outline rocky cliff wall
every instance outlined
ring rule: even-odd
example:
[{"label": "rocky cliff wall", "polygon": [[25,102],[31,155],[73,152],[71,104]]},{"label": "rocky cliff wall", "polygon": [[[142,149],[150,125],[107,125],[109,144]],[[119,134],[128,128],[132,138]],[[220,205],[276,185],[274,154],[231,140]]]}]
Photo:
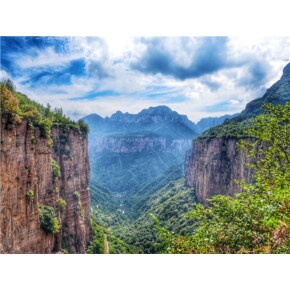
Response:
[{"label": "rocky cliff wall", "polygon": [[239,153],[237,149],[237,144],[238,140],[235,138],[214,138],[210,140],[204,139],[198,139],[194,141],[193,146],[187,155],[186,160],[186,185],[194,188],[197,197],[200,202],[206,203],[206,199],[210,198],[214,195],[222,194],[232,196],[239,192],[240,188],[238,184],[235,183],[235,180],[245,180],[250,183],[251,179],[251,170],[245,165],[248,161],[244,153]]},{"label": "rocky cliff wall", "polygon": [[90,149],[95,153],[100,152],[123,153],[134,153],[141,152],[146,150],[165,151],[169,150],[176,151],[184,152],[190,148],[191,144],[191,139],[175,139],[171,140],[164,137],[146,137],[124,136],[122,137],[96,137],[92,140]]},{"label": "rocky cliff wall", "polygon": [[[88,156],[88,143],[87,138],[83,138],[76,130],[52,128],[53,146],[48,146],[48,138],[41,137],[40,130],[30,127],[25,120],[19,125],[10,124],[2,118],[1,127],[1,183],[0,206],[0,253],[50,253],[57,252],[63,249],[76,253],[83,253],[90,236],[90,196],[88,186],[90,170]],[[39,218],[39,209],[40,205],[46,205],[54,208],[61,225],[61,230],[58,234],[47,233],[40,227]],[[59,164],[61,176],[57,178],[53,176],[52,163],[53,158]],[[66,201],[66,207],[62,210],[58,209],[57,203],[61,197]],[[35,195],[32,200],[27,197],[27,191],[33,191]],[[75,196],[73,192],[80,192],[80,203]]]}]

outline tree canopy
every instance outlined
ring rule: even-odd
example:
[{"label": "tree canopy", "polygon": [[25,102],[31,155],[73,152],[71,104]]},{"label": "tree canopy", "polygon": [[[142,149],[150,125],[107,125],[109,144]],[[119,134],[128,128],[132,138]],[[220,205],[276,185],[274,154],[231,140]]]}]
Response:
[{"label": "tree canopy", "polygon": [[255,170],[253,185],[241,182],[242,190],[235,198],[221,195],[211,198],[208,208],[201,204],[195,204],[195,209],[189,214],[196,222],[196,227],[193,234],[189,237],[178,235],[174,235],[166,229],[159,226],[159,233],[162,238],[161,252],[166,253],[290,253],[290,123],[290,102],[285,105],[263,105],[264,112],[261,116],[254,118],[251,126],[247,131],[247,136],[251,136],[251,140],[240,142],[240,150],[244,150],[252,161],[249,165]]}]

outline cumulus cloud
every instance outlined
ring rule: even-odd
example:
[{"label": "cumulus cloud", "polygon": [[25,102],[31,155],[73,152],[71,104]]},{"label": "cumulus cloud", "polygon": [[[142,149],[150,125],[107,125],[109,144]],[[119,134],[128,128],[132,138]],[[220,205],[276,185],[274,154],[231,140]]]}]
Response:
[{"label": "cumulus cloud", "polygon": [[3,37],[1,41],[1,75],[12,79],[16,84],[18,89],[43,104],[50,103],[54,107],[63,107],[64,111],[75,119],[90,113],[97,113],[104,116],[109,115],[119,110],[136,113],[146,107],[164,104],[196,121],[202,117],[215,116],[241,111],[250,100],[261,96],[270,85],[279,79],[283,67],[290,61],[289,54],[290,38],[263,38],[257,39],[218,37],[174,37],[128,38],[71,37],[67,38],[53,37]]},{"label": "cumulus cloud", "polygon": [[172,38],[163,37],[161,38],[146,38],[142,40],[146,48],[141,57],[131,64],[133,68],[144,73],[155,74],[160,73],[165,75],[169,75],[181,80],[189,78],[195,78],[218,71],[230,65],[227,58],[227,49],[228,37],[208,37],[190,38],[186,37]]}]

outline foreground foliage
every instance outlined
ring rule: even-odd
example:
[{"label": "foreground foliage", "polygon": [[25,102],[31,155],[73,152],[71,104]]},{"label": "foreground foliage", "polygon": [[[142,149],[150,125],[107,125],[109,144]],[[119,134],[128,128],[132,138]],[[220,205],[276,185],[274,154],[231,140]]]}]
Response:
[{"label": "foreground foliage", "polygon": [[156,220],[162,242],[160,251],[164,253],[290,253],[290,143],[290,102],[283,106],[264,105],[265,113],[253,120],[252,126],[246,133],[253,138],[251,142],[241,141],[240,146],[253,161],[250,165],[255,171],[254,184],[241,183],[243,191],[234,198],[225,196],[215,196],[210,201],[210,206],[206,207],[197,203],[190,215],[196,222],[196,228],[191,236],[174,235],[169,231],[160,225],[160,221]]}]

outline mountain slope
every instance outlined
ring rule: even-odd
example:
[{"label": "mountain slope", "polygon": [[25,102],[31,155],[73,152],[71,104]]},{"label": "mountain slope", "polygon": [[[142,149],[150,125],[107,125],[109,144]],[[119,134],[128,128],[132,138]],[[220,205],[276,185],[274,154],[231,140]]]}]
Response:
[{"label": "mountain slope", "polygon": [[290,101],[290,63],[284,69],[281,79],[270,87],[266,92],[262,98],[256,99],[249,103],[241,114],[219,126],[210,129],[194,140],[192,148],[187,156],[186,167],[186,184],[194,189],[199,201],[206,203],[208,198],[214,195],[221,194],[233,196],[240,191],[240,188],[234,180],[245,180],[248,182],[252,182],[252,171],[245,165],[251,161],[247,159],[244,153],[238,151],[238,141],[243,138],[247,140],[248,136],[244,134],[245,129],[251,126],[252,118],[264,112],[260,105],[267,104],[284,104]]},{"label": "mountain slope", "polygon": [[152,214],[159,220],[161,225],[174,232],[186,235],[191,233],[195,223],[189,218],[186,215],[189,211],[193,209],[196,199],[193,190],[184,186],[184,179],[180,179],[171,181],[155,191],[146,202],[146,209],[137,220],[126,227],[113,227],[112,230],[115,235],[126,242],[127,244],[141,249],[141,253],[158,253],[160,240],[156,228],[155,222],[151,215]]},{"label": "mountain slope", "polygon": [[243,136],[243,130],[251,125],[251,119],[261,114],[262,114],[263,110],[261,106],[264,104],[273,104],[275,105],[280,104],[284,104],[290,101],[290,63],[285,66],[281,78],[266,91],[264,95],[260,98],[255,99],[247,104],[245,109],[239,114],[235,117],[229,120],[227,120],[222,124],[218,126],[212,128],[204,132],[199,138],[206,138],[223,137],[225,136],[230,137],[234,137],[238,134]]}]

